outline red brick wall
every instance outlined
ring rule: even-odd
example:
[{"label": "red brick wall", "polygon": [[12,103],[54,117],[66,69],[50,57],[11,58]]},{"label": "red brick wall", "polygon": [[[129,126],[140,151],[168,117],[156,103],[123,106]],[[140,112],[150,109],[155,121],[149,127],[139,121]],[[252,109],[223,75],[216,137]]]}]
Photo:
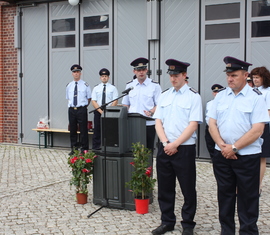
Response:
[{"label": "red brick wall", "polygon": [[18,143],[18,82],[17,75],[18,77],[17,64],[17,49],[14,48],[14,17],[16,14],[16,6],[8,6],[8,4],[0,1],[0,15],[1,19],[0,24],[0,142],[13,143]]}]

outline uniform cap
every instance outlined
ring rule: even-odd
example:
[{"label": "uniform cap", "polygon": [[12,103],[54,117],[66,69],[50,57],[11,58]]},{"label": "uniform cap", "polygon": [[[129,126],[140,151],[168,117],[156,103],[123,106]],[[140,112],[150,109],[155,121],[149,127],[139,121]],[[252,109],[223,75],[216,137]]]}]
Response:
[{"label": "uniform cap", "polygon": [[214,84],[213,86],[212,84],[211,90],[214,92],[219,92],[220,90],[220,89],[224,88],[222,85],[218,84]]},{"label": "uniform cap", "polygon": [[80,65],[76,64],[75,64],[71,66],[70,70],[73,72],[78,71],[82,71],[82,67]]},{"label": "uniform cap", "polygon": [[140,57],[136,59],[131,62],[130,65],[134,67],[134,70],[146,69],[147,68],[147,64],[149,61],[148,59],[141,57]]},{"label": "uniform cap", "polygon": [[99,72],[99,74],[100,76],[105,75],[109,76],[110,75],[110,71],[108,69],[104,68],[102,68]]},{"label": "uniform cap", "polygon": [[247,78],[247,82],[251,82],[252,80],[250,76],[250,73],[249,73]]},{"label": "uniform cap", "polygon": [[186,72],[187,71],[187,67],[191,65],[190,64],[185,62],[182,62],[177,60],[171,59],[167,59],[165,63],[169,66],[167,73],[170,74],[178,74],[182,72]]},{"label": "uniform cap", "polygon": [[224,72],[233,72],[239,70],[243,70],[248,71],[248,67],[253,64],[251,64],[246,62],[235,58],[233,57],[228,56],[224,58],[224,61],[226,65],[226,70],[225,68]]}]

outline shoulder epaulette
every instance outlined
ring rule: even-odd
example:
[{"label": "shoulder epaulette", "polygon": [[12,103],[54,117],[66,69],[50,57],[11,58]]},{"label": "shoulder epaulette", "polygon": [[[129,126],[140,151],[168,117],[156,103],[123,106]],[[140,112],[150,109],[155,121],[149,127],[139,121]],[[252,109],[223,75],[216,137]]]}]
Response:
[{"label": "shoulder epaulette", "polygon": [[70,83],[69,83],[65,86],[67,87]]},{"label": "shoulder epaulette", "polygon": [[83,83],[86,84],[84,85],[88,87],[89,85],[87,82]]},{"label": "shoulder epaulette", "polygon": [[160,84],[156,81],[153,81],[153,80],[151,82],[156,84]]},{"label": "shoulder epaulette", "polygon": [[168,88],[163,91],[161,92],[163,93],[169,90],[169,88]]},{"label": "shoulder epaulette", "polygon": [[253,91],[257,93],[258,95],[262,95],[261,90],[260,92],[257,88],[253,88]]},{"label": "shoulder epaulette", "polygon": [[129,81],[125,84],[128,84],[134,81],[132,80]]},{"label": "shoulder epaulette", "polygon": [[191,87],[190,86],[190,90],[195,93],[198,93],[198,91]]}]

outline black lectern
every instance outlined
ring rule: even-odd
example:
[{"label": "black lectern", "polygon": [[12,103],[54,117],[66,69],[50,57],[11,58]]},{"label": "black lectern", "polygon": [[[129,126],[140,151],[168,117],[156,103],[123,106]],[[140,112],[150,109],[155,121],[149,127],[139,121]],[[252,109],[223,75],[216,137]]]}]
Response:
[{"label": "black lectern", "polygon": [[[140,142],[146,146],[146,120],[149,119],[140,114],[135,113],[129,114],[127,112],[127,108],[120,106],[114,106],[106,108],[106,117],[102,117],[101,124],[102,132],[106,137],[106,174],[104,174],[105,163],[104,150],[104,144],[102,141],[102,151],[97,152],[98,158],[97,157],[94,164],[93,187],[93,200],[94,204],[102,205],[104,198],[104,191],[106,192],[106,197],[109,207],[121,209],[135,210],[134,198],[132,193],[125,187],[125,183],[131,180],[131,176],[133,171],[133,166],[129,163],[133,161],[131,149],[132,143]],[[152,158],[148,160],[151,166],[153,165]],[[106,182],[106,186],[105,191],[103,186],[103,182]],[[107,179],[104,181],[104,176]]]}]

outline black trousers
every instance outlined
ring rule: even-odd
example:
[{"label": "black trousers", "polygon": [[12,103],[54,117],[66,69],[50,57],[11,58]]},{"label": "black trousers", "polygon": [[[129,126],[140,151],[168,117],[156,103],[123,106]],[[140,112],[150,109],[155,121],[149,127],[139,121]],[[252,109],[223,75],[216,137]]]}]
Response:
[{"label": "black trousers", "polygon": [[211,158],[213,158],[214,153],[215,149],[215,143],[211,136],[209,132],[209,127],[210,126],[206,125],[205,130],[205,140],[207,149]]},{"label": "black trousers", "polygon": [[155,129],[155,125],[150,125],[152,126],[146,126],[147,141],[147,145],[146,147],[152,151],[153,154],[154,148],[154,142],[156,133]]},{"label": "black trousers", "polygon": [[99,149],[101,145],[101,115],[98,111],[94,111],[94,130],[92,142],[92,149]]},{"label": "black trousers", "polygon": [[197,203],[196,186],[196,169],[195,160],[196,152],[195,145],[183,145],[178,147],[178,152],[171,156],[166,155],[162,144],[161,142],[159,145],[156,163],[158,184],[158,200],[161,212],[161,216],[162,224],[170,225],[174,226],[176,222],[176,217],[174,212],[175,206],[175,197],[176,177],[179,183],[182,193],[184,197],[184,203],[182,207],[182,219],[181,223],[183,228],[194,228],[196,224],[194,221],[194,217],[196,212]]},{"label": "black trousers", "polygon": [[[250,234],[255,235],[259,234],[257,226],[257,221],[259,213],[259,190],[260,168],[260,154],[244,155],[238,155],[238,160],[225,159],[222,155],[220,151],[215,150],[213,161],[213,167],[216,180],[217,181],[218,191],[219,218],[221,226],[221,235],[235,235],[235,211],[236,199],[237,201],[237,207],[240,226],[239,235],[245,235]],[[236,188],[237,190],[237,197],[236,194]]]},{"label": "black trousers", "polygon": [[[70,129],[70,138],[71,148],[79,148],[81,144],[82,152],[83,150],[87,150],[89,149],[88,132],[87,126],[88,118],[87,110],[87,106],[83,106],[85,107],[80,107],[76,110],[72,108],[69,108],[68,113]],[[79,123],[80,133],[80,141],[78,142],[77,130],[77,126]]]}]

